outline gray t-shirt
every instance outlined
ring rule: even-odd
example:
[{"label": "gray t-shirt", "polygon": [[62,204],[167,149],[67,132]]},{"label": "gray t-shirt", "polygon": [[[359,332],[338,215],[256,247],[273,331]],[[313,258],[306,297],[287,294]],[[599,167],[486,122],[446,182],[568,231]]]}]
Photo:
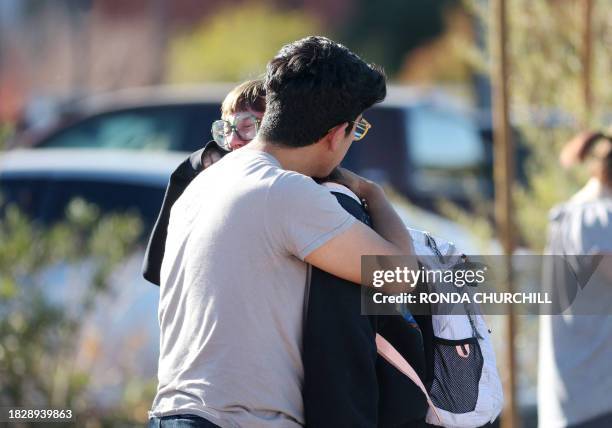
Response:
[{"label": "gray t-shirt", "polygon": [[296,427],[304,424],[302,394],[303,369],[301,355],[303,308],[307,268],[304,258],[324,243],[349,228],[355,221],[326,189],[304,175],[284,170],[272,155],[247,148],[231,153],[199,175],[188,187],[172,208],[161,274],[159,320],[161,332],[158,376],[159,386],[149,415],[196,414],[224,427]]},{"label": "gray t-shirt", "polygon": [[[560,428],[581,423],[612,412],[612,377],[609,373],[612,360],[612,282],[602,271],[601,264],[595,272],[588,272],[588,281],[582,288],[578,288],[571,306],[561,315],[541,315],[540,320],[540,330],[538,384],[538,400],[539,426],[546,428]],[[601,190],[596,182],[592,180],[568,202],[555,207],[551,212],[548,248],[549,254],[586,256],[598,254],[612,254],[612,195]],[[549,275],[550,286],[563,287],[564,279],[563,275],[554,270]]]}]

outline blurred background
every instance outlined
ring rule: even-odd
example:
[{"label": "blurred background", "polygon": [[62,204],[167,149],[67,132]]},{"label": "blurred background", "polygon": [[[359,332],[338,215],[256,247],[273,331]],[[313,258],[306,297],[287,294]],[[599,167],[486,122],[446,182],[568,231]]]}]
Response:
[{"label": "blurred background", "polygon": [[[407,224],[453,241],[467,253],[490,254],[501,252],[494,225],[494,159],[491,75],[491,3],[483,0],[333,0],[220,1],[214,0],[1,0],[0,5],[0,406],[52,406],[72,409],[80,416],[79,426],[131,426],[144,423],[156,386],[158,289],[140,278],[140,266],[146,241],[156,217],[170,172],[190,153],[211,139],[210,124],[220,116],[220,101],[236,83],[263,75],[267,62],[283,44],[311,34],[326,35],[385,68],[391,83],[387,100],[365,114],[374,127],[362,144],[354,145],[343,165],[388,186]],[[583,170],[562,171],[557,161],[561,145],[580,129],[609,127],[612,122],[612,61],[612,0],[514,0],[508,2],[508,50],[510,101],[510,133],[515,161],[513,238],[520,251],[540,253],[544,245],[548,210],[574,193],[585,179]],[[517,318],[516,340],[518,409],[523,426],[536,426],[537,316]],[[509,376],[504,370],[504,321],[491,317],[502,377]]]}]

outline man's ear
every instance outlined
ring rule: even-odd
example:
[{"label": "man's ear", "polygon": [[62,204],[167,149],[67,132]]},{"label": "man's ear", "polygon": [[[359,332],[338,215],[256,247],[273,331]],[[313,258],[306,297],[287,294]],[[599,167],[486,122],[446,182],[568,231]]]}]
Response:
[{"label": "man's ear", "polygon": [[348,121],[343,123],[338,125],[331,129],[330,130],[327,135],[328,141],[328,149],[331,151],[336,151],[341,144],[346,138],[346,130],[349,125]]}]

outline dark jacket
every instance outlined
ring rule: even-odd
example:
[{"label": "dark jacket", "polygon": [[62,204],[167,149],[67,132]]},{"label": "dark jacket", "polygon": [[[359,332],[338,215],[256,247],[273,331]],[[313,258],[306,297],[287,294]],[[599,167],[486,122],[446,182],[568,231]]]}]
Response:
[{"label": "dark jacket", "polygon": [[[400,316],[361,316],[361,295],[360,286],[310,266],[304,317],[303,348],[302,354],[304,370],[303,396],[306,425],[314,428],[401,427],[425,426],[423,421],[427,408],[426,400],[417,386],[377,354],[375,342],[376,333],[380,333],[400,352],[422,377],[426,374],[421,330],[412,326]],[[210,144],[192,154],[172,174],[160,213],[149,242],[143,268],[143,277],[158,285],[171,206],[202,169],[201,158],[204,150],[223,150]],[[332,192],[344,208],[357,219],[371,227],[371,219],[361,204],[345,194]]]},{"label": "dark jacket", "polygon": [[212,151],[217,151],[223,156],[229,152],[222,148],[214,141],[209,141],[203,148],[193,153],[184,161],[179,165],[171,175],[164,197],[160,211],[149,240],[146,250],[142,269],[143,277],[154,284],[160,286],[160,272],[164,253],[171,208],[193,179],[203,170],[202,157],[205,152]]}]

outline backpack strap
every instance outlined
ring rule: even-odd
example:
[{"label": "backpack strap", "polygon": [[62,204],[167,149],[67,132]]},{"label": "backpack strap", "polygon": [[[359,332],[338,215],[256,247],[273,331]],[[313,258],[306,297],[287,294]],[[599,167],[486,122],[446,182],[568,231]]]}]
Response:
[{"label": "backpack strap", "polygon": [[425,396],[429,406],[435,415],[439,423],[442,424],[442,421],[422,381],[416,372],[412,367],[398,351],[384,338],[380,334],[376,334],[376,338],[377,352],[387,361],[411,380],[421,389]]},{"label": "backpack strap", "polygon": [[304,294],[303,311],[303,326],[306,326],[308,314],[309,301],[311,282],[312,269],[312,265],[307,264],[307,270],[305,286]]}]

